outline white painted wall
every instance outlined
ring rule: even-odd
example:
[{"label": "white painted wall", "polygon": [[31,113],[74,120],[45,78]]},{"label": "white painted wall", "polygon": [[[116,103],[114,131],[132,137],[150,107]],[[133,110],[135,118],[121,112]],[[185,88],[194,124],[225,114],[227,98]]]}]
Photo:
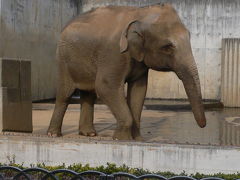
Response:
[{"label": "white painted wall", "polygon": [[[222,38],[233,38],[240,37],[240,0],[212,0],[208,1],[204,0],[117,0],[119,1],[111,0],[104,0],[100,1],[94,0],[82,0],[82,11],[87,11],[94,7],[110,5],[110,4],[119,5],[141,6],[163,2],[171,3],[176,9],[184,23],[191,32],[191,39],[193,51],[198,67],[200,78],[203,98],[208,99],[215,99],[219,100],[221,96],[220,94],[221,78],[221,42]],[[170,73],[150,72],[149,85],[147,97],[152,98],[187,98],[182,84],[178,79],[174,73]]]},{"label": "white painted wall", "polygon": [[30,166],[31,164],[44,163],[47,165],[62,165],[64,162],[67,166],[76,163],[88,164],[91,166],[96,166],[105,165],[108,163],[114,163],[118,166],[125,164],[130,167],[147,169],[151,171],[169,171],[177,173],[180,173],[184,171],[189,174],[197,172],[207,174],[220,173],[238,173],[239,169],[240,153],[239,148],[235,147],[228,148],[228,147],[189,145],[152,144],[146,143],[127,142],[101,141],[93,141],[65,138],[50,138],[38,137],[4,136],[0,136],[0,145],[1,149],[0,154],[0,163],[9,163],[9,160],[13,160],[19,164],[24,163],[24,166]]}]

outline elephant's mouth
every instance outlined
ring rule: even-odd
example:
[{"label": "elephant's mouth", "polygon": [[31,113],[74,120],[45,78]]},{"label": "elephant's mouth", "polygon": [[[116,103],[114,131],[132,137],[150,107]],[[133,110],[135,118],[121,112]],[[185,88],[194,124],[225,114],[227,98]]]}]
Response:
[{"label": "elephant's mouth", "polygon": [[168,72],[172,72],[174,70],[172,68],[168,67],[161,67],[159,68],[155,68],[153,69],[157,71]]},{"label": "elephant's mouth", "polygon": [[160,70],[158,71],[167,72],[174,71],[170,68],[160,68]]}]

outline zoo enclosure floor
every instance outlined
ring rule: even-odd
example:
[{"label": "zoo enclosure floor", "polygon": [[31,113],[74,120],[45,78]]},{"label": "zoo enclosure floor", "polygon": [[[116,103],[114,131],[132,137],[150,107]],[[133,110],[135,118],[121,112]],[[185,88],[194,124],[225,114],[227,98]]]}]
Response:
[{"label": "zoo enclosure floor", "polygon": [[[202,129],[198,127],[194,119],[192,112],[189,107],[188,103],[165,101],[158,102],[156,101],[146,101],[142,114],[141,123],[141,132],[144,138],[144,142],[155,143],[184,144],[214,145],[219,146],[240,146],[240,108],[216,108],[206,109],[207,126]],[[88,137],[78,135],[78,124],[80,113],[80,105],[76,104],[70,104],[64,118],[62,131],[63,133],[63,138],[74,138],[100,140],[113,140],[111,138],[116,127],[116,121],[110,111],[105,105],[99,104],[95,105],[94,121],[94,125],[97,132],[98,136],[90,138]],[[52,103],[33,103],[33,129],[34,127],[33,135],[45,136],[53,112],[54,104]],[[210,107],[212,103],[206,103],[205,106]]]}]

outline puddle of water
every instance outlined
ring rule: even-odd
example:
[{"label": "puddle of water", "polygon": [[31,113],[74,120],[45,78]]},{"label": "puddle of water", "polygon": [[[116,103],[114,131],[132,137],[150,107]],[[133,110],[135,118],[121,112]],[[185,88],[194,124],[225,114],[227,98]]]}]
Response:
[{"label": "puddle of water", "polygon": [[[194,144],[209,145],[237,146],[240,146],[240,109],[235,108],[235,109],[226,108],[221,110],[209,111],[206,112],[207,123],[206,127],[202,129],[198,127],[194,119],[193,115],[191,111],[187,112],[174,112],[174,115],[168,116],[165,110],[166,115],[165,117],[157,118],[149,118],[145,117],[143,120],[142,132],[147,141],[154,142],[159,142],[164,141],[168,143]],[[150,126],[149,126],[149,122],[156,122]]]}]

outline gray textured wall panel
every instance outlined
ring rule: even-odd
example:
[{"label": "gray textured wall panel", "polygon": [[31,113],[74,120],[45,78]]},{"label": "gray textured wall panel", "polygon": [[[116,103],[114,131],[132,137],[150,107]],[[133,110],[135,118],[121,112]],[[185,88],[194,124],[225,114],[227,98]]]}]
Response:
[{"label": "gray textured wall panel", "polygon": [[0,15],[1,19],[0,28],[0,57],[32,59],[32,94],[34,100],[51,98],[55,97],[56,69],[55,57],[56,45],[61,29],[70,19],[77,14],[77,7],[75,1],[71,0],[1,0],[1,7]]},{"label": "gray textured wall panel", "polygon": [[[221,42],[222,38],[240,37],[239,28],[240,30],[240,1],[236,0],[211,0],[207,1],[203,0],[116,0],[104,0],[100,1],[94,0],[82,0],[82,11],[84,12],[96,7],[110,5],[120,5],[141,6],[164,2],[170,3],[175,7],[184,23],[191,33],[191,39],[194,57],[197,63],[200,76],[201,85],[203,97],[206,99],[215,99],[220,100],[221,78]],[[170,73],[150,72],[149,83],[147,97],[152,98],[186,98],[186,96],[181,80],[180,82],[174,73]]]}]

